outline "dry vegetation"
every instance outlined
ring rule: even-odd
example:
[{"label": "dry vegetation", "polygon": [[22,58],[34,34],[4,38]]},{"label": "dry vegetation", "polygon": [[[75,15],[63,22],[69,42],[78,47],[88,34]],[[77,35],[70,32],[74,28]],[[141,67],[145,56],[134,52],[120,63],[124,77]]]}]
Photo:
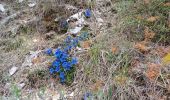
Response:
[{"label": "dry vegetation", "polygon": [[[11,7],[9,11],[9,15],[0,16],[1,23],[7,17],[14,14],[18,14],[8,21],[5,21],[4,25],[0,25],[0,95],[0,99],[39,99],[37,98],[55,100],[59,94],[61,99],[81,100],[86,93],[90,93],[89,100],[166,100],[170,99],[170,4],[169,0],[86,0],[49,0],[48,2],[45,0],[37,0],[37,5],[33,8],[26,7],[28,1],[24,0],[22,4],[3,0],[5,1],[0,1],[0,3],[6,3],[10,2],[8,6]],[[76,68],[73,84],[69,85],[61,85],[58,80],[49,75],[48,67],[49,63],[53,59],[44,55],[42,51],[46,48],[57,48],[62,42],[66,34],[64,34],[67,30],[60,28],[60,22],[66,19],[71,15],[76,13],[81,9],[91,8],[93,16],[86,21],[90,24],[79,33],[86,31],[91,34],[89,40],[81,42],[81,48],[85,49],[74,54],[79,58],[79,64]],[[18,67],[17,71],[14,75],[10,76],[8,70],[14,66]],[[36,53],[39,56],[31,58],[31,66],[27,58]],[[18,88],[18,83],[25,83],[25,85],[22,89]],[[64,96],[72,93],[75,94],[72,96]],[[58,18],[58,22],[54,22],[55,18]],[[11,31],[12,27],[18,30],[13,30]],[[68,10],[67,7],[74,8]],[[102,23],[99,19],[103,19]],[[18,5],[12,7],[11,5]]]}]

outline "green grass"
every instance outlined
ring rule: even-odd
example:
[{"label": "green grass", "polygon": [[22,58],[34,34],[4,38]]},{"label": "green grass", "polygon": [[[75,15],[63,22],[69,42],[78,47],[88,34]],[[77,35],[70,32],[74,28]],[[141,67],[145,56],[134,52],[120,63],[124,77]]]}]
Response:
[{"label": "green grass", "polygon": [[[132,2],[134,1],[124,1],[122,0],[122,2],[117,3],[121,5],[120,7],[118,4],[117,10],[121,13],[119,13],[122,18],[121,20],[123,21],[121,27],[124,31],[124,33],[130,32],[130,40],[134,40],[135,41],[139,40],[143,40],[143,32],[145,27],[148,27],[150,31],[151,30],[156,33],[156,36],[151,40],[154,42],[158,42],[162,44],[169,44],[170,42],[170,34],[169,36],[170,29],[168,26],[168,20],[170,8],[169,6],[163,6],[163,2],[164,3],[167,1],[165,0],[151,0],[149,4],[145,4],[142,0],[140,1]],[[147,19],[152,16],[159,16],[159,19],[153,22],[148,22]],[[141,16],[142,18],[143,19],[138,19],[137,16]],[[125,7],[122,7],[123,6]]]}]

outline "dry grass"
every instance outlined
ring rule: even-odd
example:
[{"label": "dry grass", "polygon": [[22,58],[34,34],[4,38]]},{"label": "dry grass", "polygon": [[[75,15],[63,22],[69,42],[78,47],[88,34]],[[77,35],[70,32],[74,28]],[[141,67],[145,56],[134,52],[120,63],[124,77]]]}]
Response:
[{"label": "dry grass", "polygon": [[[0,37],[0,49],[1,53],[0,66],[2,70],[0,85],[2,89],[1,94],[6,94],[6,96],[10,96],[16,98],[21,98],[29,95],[25,91],[30,89],[40,91],[42,87],[44,92],[45,91],[49,89],[60,92],[64,95],[64,91],[74,92],[73,100],[80,100],[85,93],[89,92],[93,95],[91,99],[98,100],[143,100],[168,99],[169,93],[170,78],[169,71],[170,73],[169,65],[163,66],[161,64],[161,57],[156,50],[159,44],[161,44],[169,46],[169,35],[167,35],[169,29],[165,23],[167,16],[167,12],[169,8],[162,8],[158,7],[166,0],[153,0],[147,10],[143,4],[144,2],[140,0],[128,0],[130,1],[122,0],[101,0],[101,2],[96,0],[92,2],[84,3],[83,0],[81,2],[77,0],[69,1],[71,0],[51,0],[46,4],[44,0],[38,3],[31,16],[38,16],[40,19],[36,22],[21,27],[19,33],[12,37],[10,35],[6,37]],[[48,75],[48,62],[52,60],[40,53],[38,60],[36,58],[35,64],[31,66],[33,68],[20,67],[20,71],[10,79],[7,77],[8,71],[13,65],[21,66],[24,61],[25,57],[29,55],[29,51],[37,51],[49,47],[55,48],[59,46],[65,36],[62,34],[57,34],[64,32],[59,29],[59,23],[55,23],[53,18],[61,16],[61,20],[65,19],[72,14],[76,12],[73,11],[69,12],[65,9],[61,9],[66,5],[63,4],[68,4],[78,8],[83,8],[90,7],[93,11],[94,21],[90,23],[94,28],[88,31],[92,34],[90,47],[91,48],[76,54],[79,58],[79,66],[77,66],[74,81],[70,86],[59,85],[58,79],[50,78]],[[156,35],[154,35],[148,39],[147,43],[142,45],[142,46],[148,48],[141,53],[141,46],[136,49],[134,45],[135,44],[144,40],[148,34],[144,34],[145,26],[147,26],[151,31],[146,32],[151,34],[153,30]],[[100,10],[102,14],[100,16],[104,21],[102,27],[98,28],[97,17],[98,17],[95,13]],[[52,39],[46,40],[44,34],[50,31],[55,31],[56,33]],[[26,86],[20,91],[15,85],[22,80],[26,81]],[[2,87],[7,83],[13,83],[12,90],[6,90]],[[38,96],[45,98],[48,93],[43,92],[43,93]],[[152,70],[158,65],[161,65],[155,68],[159,70]],[[143,16],[145,16],[146,21],[143,21]],[[114,13],[118,11],[118,15]],[[163,37],[159,36],[163,33]],[[136,15],[141,17],[136,18]],[[8,66],[5,69],[4,66]],[[161,11],[166,11],[162,13]],[[137,7],[137,9],[133,8]]]}]

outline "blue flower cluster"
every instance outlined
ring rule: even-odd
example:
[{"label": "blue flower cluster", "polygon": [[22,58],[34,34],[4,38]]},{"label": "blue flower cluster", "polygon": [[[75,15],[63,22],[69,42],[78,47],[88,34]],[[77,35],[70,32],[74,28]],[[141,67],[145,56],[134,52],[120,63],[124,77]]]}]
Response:
[{"label": "blue flower cluster", "polygon": [[72,36],[67,36],[65,40],[64,39],[64,43],[66,47],[66,48],[63,50],[67,52],[73,48],[77,47],[79,45],[79,41],[83,41],[88,39],[89,37],[89,36],[88,32],[82,32],[80,35],[74,38],[70,37]]},{"label": "blue flower cluster", "polygon": [[[71,69],[75,68],[74,67],[78,62],[77,58],[71,56],[70,51],[74,48],[75,48],[79,45],[79,41],[83,41],[87,39],[89,36],[90,35],[86,32],[83,32],[83,33],[79,35],[81,36],[74,37],[74,38],[70,36],[67,36],[65,40],[64,39],[64,43],[63,47],[59,48],[54,52],[52,51],[54,50],[50,49],[45,50],[45,53],[51,56],[54,56],[55,58],[55,60],[54,60],[49,68],[49,70],[50,74],[54,74],[54,75],[58,74],[61,82],[66,82],[68,77],[71,77],[68,75],[72,75],[73,74],[68,74],[68,72],[71,73],[69,72],[74,73],[71,71],[75,71]],[[67,21],[62,21],[60,24],[61,27],[64,28],[68,27],[68,25]],[[86,17],[91,17],[91,13],[90,9],[87,9],[84,13]]]},{"label": "blue flower cluster", "polygon": [[62,83],[66,81],[66,77],[67,77],[66,73],[72,69],[78,62],[77,58],[73,57],[70,55],[70,51],[74,48],[75,48],[79,45],[79,41],[82,41],[87,39],[88,37],[88,33],[86,32],[82,32],[84,33],[80,34],[80,36],[75,37],[67,36],[65,40],[64,39],[64,44],[62,48],[60,48],[56,49],[54,53],[53,53],[52,49],[49,49],[45,50],[45,53],[51,56],[54,56],[55,58],[55,59],[52,63],[49,69],[50,74],[58,74],[61,82],[62,82]]},{"label": "blue flower cluster", "polygon": [[90,9],[86,9],[84,13],[85,17],[89,18],[90,17],[92,16],[91,11]]},{"label": "blue flower cluster", "polygon": [[56,58],[53,62],[49,69],[50,73],[50,74],[54,74],[58,73],[60,78],[61,82],[65,82],[65,74],[66,72],[71,70],[72,67],[78,63],[78,62],[77,58],[71,57],[68,53],[63,51],[64,50],[58,49],[54,52],[55,59]]}]

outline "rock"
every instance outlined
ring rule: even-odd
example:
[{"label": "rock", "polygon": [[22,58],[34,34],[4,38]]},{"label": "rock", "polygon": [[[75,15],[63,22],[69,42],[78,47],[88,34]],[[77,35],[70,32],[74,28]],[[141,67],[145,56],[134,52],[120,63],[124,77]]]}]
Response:
[{"label": "rock", "polygon": [[36,5],[36,2],[32,2],[34,3],[29,3],[28,6],[32,8],[33,7]]},{"label": "rock", "polygon": [[30,55],[27,55],[25,58],[25,60],[23,64],[22,63],[22,67],[29,67],[33,65],[32,61],[34,60],[32,59],[36,59],[38,56],[38,54],[42,51],[40,50],[38,51],[30,51]]},{"label": "rock", "polygon": [[5,11],[4,5],[0,4],[0,11],[3,12]]},{"label": "rock", "polygon": [[11,87],[11,83],[6,83],[4,87],[4,88],[9,89]]},{"label": "rock", "polygon": [[18,67],[13,66],[9,71],[10,76],[12,76],[14,73],[15,75],[15,73],[18,69]]},{"label": "rock", "polygon": [[18,0],[19,3],[21,3],[25,0]]},{"label": "rock", "polygon": [[18,84],[18,89],[22,89],[26,84],[23,82],[22,82]]},{"label": "rock", "polygon": [[69,32],[73,34],[76,34],[81,31],[82,27],[75,27],[74,29],[70,29]]},{"label": "rock", "polygon": [[[79,12],[69,17],[69,19],[67,19],[67,21],[70,25],[71,23],[72,25],[71,24],[68,30],[68,33],[75,34],[76,34],[81,31],[81,30],[84,26],[85,22],[83,15],[82,17],[83,13],[82,15],[83,12]],[[75,24],[73,24],[73,23],[74,23]]]},{"label": "rock", "polygon": [[74,92],[73,91],[72,93],[68,95],[71,97],[75,96],[74,95]]},{"label": "rock", "polygon": [[104,22],[102,18],[96,18],[96,19],[98,23],[99,27],[102,26],[103,22]]},{"label": "rock", "polygon": [[45,39],[47,40],[55,38],[54,37],[55,31],[51,31],[45,34]]},{"label": "rock", "polygon": [[60,94],[59,93],[55,93],[52,97],[52,100],[60,100]]},{"label": "rock", "polygon": [[11,29],[12,34],[15,36],[17,33],[20,27],[19,25],[17,26],[16,24],[14,28],[13,26]]}]

